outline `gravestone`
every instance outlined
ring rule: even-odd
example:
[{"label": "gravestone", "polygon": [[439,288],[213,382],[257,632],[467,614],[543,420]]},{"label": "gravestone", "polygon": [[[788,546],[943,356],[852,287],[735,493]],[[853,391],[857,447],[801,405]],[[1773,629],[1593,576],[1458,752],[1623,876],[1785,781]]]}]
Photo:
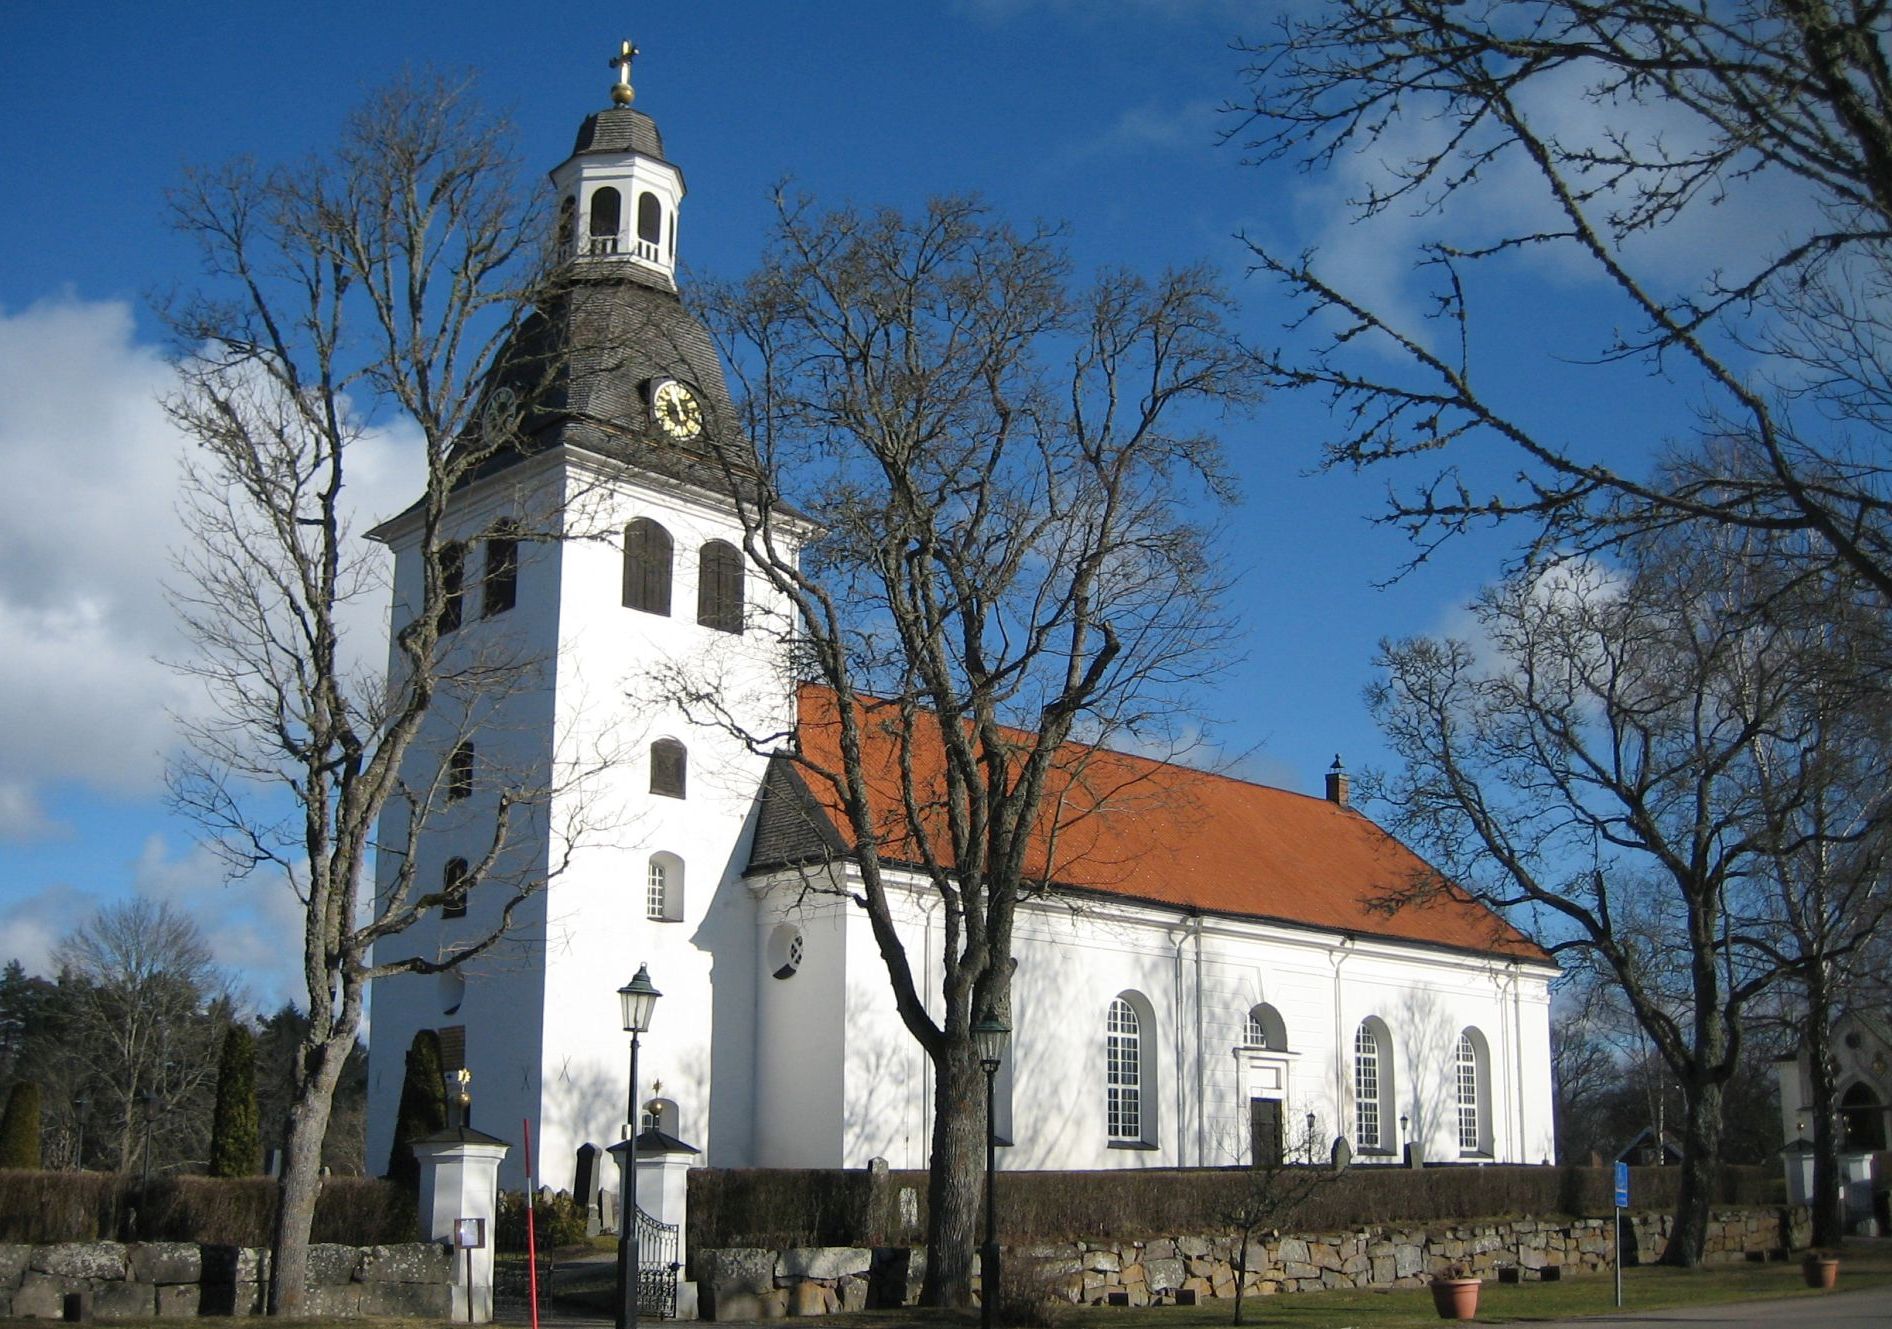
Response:
[{"label": "gravestone", "polygon": [[1343,1169],[1351,1164],[1353,1153],[1352,1146],[1345,1136],[1336,1136],[1331,1149],[1331,1164],[1336,1169]]},{"label": "gravestone", "polygon": [[597,1235],[602,1229],[602,1214],[599,1194],[601,1186],[600,1165],[601,1150],[594,1144],[587,1142],[576,1151],[575,1177],[572,1194],[585,1204],[587,1235]]}]

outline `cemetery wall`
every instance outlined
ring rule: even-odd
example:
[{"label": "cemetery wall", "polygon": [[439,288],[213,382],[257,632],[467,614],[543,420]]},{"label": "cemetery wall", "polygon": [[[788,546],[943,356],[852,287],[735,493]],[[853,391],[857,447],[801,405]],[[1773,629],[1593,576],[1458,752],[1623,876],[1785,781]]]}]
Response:
[{"label": "cemetery wall", "polygon": [[[1610,1218],[1526,1219],[1370,1226],[1347,1232],[1257,1236],[1247,1245],[1245,1283],[1251,1295],[1343,1288],[1418,1287],[1455,1264],[1492,1281],[1534,1281],[1605,1272],[1611,1262]],[[771,1318],[915,1303],[924,1271],[924,1252],[906,1246],[697,1249],[693,1256],[703,1317],[716,1320]],[[1076,1241],[1006,1248],[1005,1283],[1074,1303],[1130,1306],[1188,1304],[1233,1297],[1237,1279],[1236,1238],[1225,1233],[1116,1241]],[[1717,1264],[1780,1259],[1810,1239],[1806,1211],[1796,1207],[1715,1210],[1709,1231],[1705,1260]],[[1649,1263],[1659,1258],[1672,1230],[1672,1215],[1642,1211],[1624,1217],[1625,1262]]]},{"label": "cemetery wall", "polygon": [[[0,1245],[0,1318],[62,1319],[69,1296],[79,1295],[92,1316],[102,1320],[262,1315],[270,1259],[268,1249],[178,1242],[74,1242],[42,1245]],[[368,1247],[315,1244],[310,1247],[309,1317],[322,1319],[385,1316],[444,1319],[452,1315],[452,1251],[442,1243],[411,1243]]]}]

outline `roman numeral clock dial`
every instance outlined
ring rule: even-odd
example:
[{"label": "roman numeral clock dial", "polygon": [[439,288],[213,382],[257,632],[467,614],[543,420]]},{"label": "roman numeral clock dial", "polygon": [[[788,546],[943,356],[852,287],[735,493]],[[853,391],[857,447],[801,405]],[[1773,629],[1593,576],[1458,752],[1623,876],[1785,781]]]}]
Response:
[{"label": "roman numeral clock dial", "polygon": [[701,435],[705,426],[701,402],[688,386],[675,379],[666,379],[658,382],[653,389],[651,399],[655,423],[666,436],[676,441],[690,441]]}]

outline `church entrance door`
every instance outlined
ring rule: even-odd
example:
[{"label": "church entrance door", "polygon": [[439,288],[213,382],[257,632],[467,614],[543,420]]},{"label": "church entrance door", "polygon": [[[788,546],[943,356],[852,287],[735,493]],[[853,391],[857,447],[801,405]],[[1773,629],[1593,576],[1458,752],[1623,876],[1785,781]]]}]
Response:
[{"label": "church entrance door", "polygon": [[1283,1104],[1279,1099],[1253,1098],[1250,1102],[1251,1148],[1252,1166],[1259,1167],[1280,1164],[1283,1160]]}]

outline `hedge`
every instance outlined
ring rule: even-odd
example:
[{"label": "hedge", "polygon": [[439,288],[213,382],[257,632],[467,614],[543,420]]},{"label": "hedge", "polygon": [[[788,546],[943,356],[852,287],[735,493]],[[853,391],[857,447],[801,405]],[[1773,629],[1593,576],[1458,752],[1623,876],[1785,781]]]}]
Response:
[{"label": "hedge", "polygon": [[[0,1170],[0,1243],[34,1244],[131,1238],[244,1246],[268,1246],[273,1236],[277,1182],[267,1177],[222,1179],[193,1176],[155,1178],[142,1194],[138,1177],[132,1174]],[[416,1241],[419,1219],[412,1194],[379,1178],[330,1178],[324,1181],[314,1220],[313,1241],[358,1246]]]},{"label": "hedge", "polygon": [[[689,1173],[689,1248],[895,1245],[919,1239],[926,1214],[926,1173],[917,1171],[887,1172],[878,1180],[867,1171],[698,1169]],[[1224,1215],[1252,1177],[1247,1169],[1166,1169],[1001,1173],[998,1180],[999,1222],[1009,1244],[1116,1238],[1131,1239],[1225,1230]],[[1424,1168],[1357,1166],[1317,1193],[1293,1222],[1304,1230],[1336,1230],[1403,1222],[1457,1221],[1525,1215],[1601,1216],[1610,1213],[1614,1182],[1609,1168],[1504,1166]],[[1735,1207],[1773,1203],[1775,1172],[1767,1167],[1721,1168],[1714,1202]],[[1632,1168],[1631,1191],[1637,1210],[1672,1209],[1681,1175],[1676,1167]]]}]

